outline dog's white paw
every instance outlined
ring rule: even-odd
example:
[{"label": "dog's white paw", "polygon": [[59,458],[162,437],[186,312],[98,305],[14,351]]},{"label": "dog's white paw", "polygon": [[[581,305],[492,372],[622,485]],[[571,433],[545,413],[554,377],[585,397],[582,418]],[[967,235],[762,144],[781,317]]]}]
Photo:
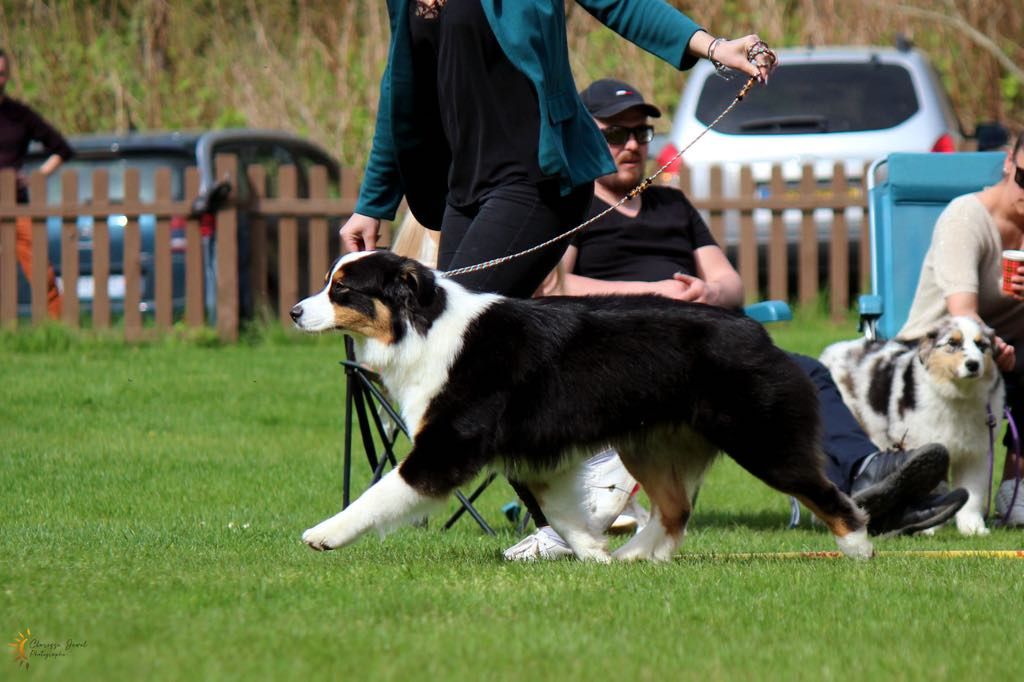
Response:
[{"label": "dog's white paw", "polygon": [[839,548],[845,556],[855,559],[862,560],[866,560],[874,557],[874,551],[873,546],[868,537],[867,529],[863,528],[860,530],[851,532],[842,537],[836,535],[836,541]]},{"label": "dog's white paw", "polygon": [[956,520],[957,528],[962,535],[988,535],[990,531],[985,525],[984,520],[980,515],[972,513],[971,514],[957,515]]},{"label": "dog's white paw", "polygon": [[302,536],[302,541],[312,549],[318,551],[334,550],[342,544],[342,540],[338,532],[338,524],[333,518],[325,521],[305,531]]}]

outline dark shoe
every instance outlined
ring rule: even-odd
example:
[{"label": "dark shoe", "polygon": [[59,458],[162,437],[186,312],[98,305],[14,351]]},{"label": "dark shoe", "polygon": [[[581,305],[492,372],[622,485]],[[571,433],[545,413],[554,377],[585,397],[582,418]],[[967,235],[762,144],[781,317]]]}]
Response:
[{"label": "dark shoe", "polygon": [[961,487],[945,494],[928,496],[917,505],[906,509],[901,513],[894,513],[881,518],[876,523],[874,518],[869,523],[869,533],[875,535],[908,535],[935,527],[947,521],[964,506],[968,498],[968,492]]},{"label": "dark shoe", "polygon": [[945,447],[939,444],[928,444],[910,451],[883,451],[875,454],[855,477],[851,487],[851,498],[867,512],[872,519],[882,519],[895,512],[901,514],[905,510],[916,505],[933,491],[946,477],[949,465],[949,455]]}]

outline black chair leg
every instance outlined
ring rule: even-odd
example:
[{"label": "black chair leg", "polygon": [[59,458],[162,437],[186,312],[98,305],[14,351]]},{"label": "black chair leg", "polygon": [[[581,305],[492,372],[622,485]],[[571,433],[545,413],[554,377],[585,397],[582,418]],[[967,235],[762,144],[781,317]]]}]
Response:
[{"label": "black chair leg", "polygon": [[[356,361],[351,337],[345,336],[346,360],[339,361],[346,373],[346,386],[343,467],[343,509],[351,503],[351,478],[353,426],[353,412],[356,419],[358,430],[373,477],[371,485],[381,478],[387,465],[398,466],[394,446],[400,434],[410,437],[408,431],[400,416],[374,382],[372,372]],[[497,474],[490,474],[468,498],[458,489],[455,494],[461,506],[443,527],[449,529],[467,511],[485,533],[495,536],[495,531],[472,504],[495,478]],[[389,434],[380,413],[382,408],[394,423],[394,430]],[[380,442],[379,456],[374,437],[375,432]]]}]

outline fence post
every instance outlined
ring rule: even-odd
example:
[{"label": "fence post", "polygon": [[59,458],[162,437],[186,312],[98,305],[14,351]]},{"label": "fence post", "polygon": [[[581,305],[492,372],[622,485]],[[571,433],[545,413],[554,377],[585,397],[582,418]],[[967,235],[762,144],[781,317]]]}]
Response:
[{"label": "fence post", "polygon": [[[185,324],[192,329],[204,325],[204,302],[205,270],[202,249],[202,238],[198,218],[190,209],[186,224],[185,280]],[[188,167],[185,172],[185,197],[189,205],[198,197],[200,181],[197,167]]]},{"label": "fence post", "polygon": [[[16,254],[16,217],[0,217],[0,326],[10,329],[17,328],[17,274],[18,266]],[[16,175],[14,169],[1,169],[0,174],[0,209],[13,211],[17,207],[16,196]]]},{"label": "fence post", "polygon": [[[37,325],[43,322],[48,318],[47,300],[47,273],[49,264],[47,224],[44,218],[32,217],[31,222],[31,229],[32,241],[31,248],[32,260],[31,273],[26,273],[29,277],[31,288],[32,323]],[[32,208],[44,208],[46,204],[46,179],[38,172],[30,176],[30,204]]]},{"label": "fence post", "polygon": [[[154,240],[154,289],[155,319],[157,330],[166,331],[171,328],[173,320],[173,290],[170,233],[170,216],[163,213],[163,208],[156,216]],[[169,167],[160,167],[155,170],[153,179],[155,188],[154,196],[158,205],[167,206],[171,200],[171,176]]]},{"label": "fence post", "polygon": [[79,179],[77,171],[73,170],[61,173],[61,203],[64,214],[61,220],[61,268],[63,287],[61,319],[64,323],[76,329],[80,324],[78,286],[80,274],[79,243],[79,234],[77,220],[73,215],[74,210],[79,201],[78,184]]},{"label": "fence post", "polygon": [[139,217],[142,212],[139,201],[140,189],[140,174],[138,168],[126,168],[124,172],[124,200],[123,209],[126,221],[123,231],[123,273],[125,289],[123,303],[125,340],[136,341],[142,337],[141,298],[141,233]]},{"label": "fence post", "polygon": [[92,179],[92,201],[94,214],[93,229],[92,271],[93,277],[93,293],[92,312],[94,328],[109,329],[111,322],[111,315],[109,291],[110,255],[109,204],[109,172],[103,168],[93,170]]},{"label": "fence post", "polygon": [[[819,290],[818,253],[819,245],[817,235],[813,208],[803,207],[801,211],[801,227],[799,249],[799,276],[798,280],[799,294],[799,301],[802,306],[810,308],[816,302]],[[813,165],[803,165],[800,183],[800,195],[802,199],[810,200],[814,198],[816,190],[816,182]]]},{"label": "fence post", "polygon": [[[748,303],[758,299],[759,274],[758,259],[759,251],[755,226],[753,216],[753,209],[743,208],[740,213],[740,227],[739,260],[741,280],[745,283],[745,298]],[[745,164],[741,169],[740,180],[740,198],[746,198],[752,197],[755,191],[751,167]]]},{"label": "fence post", "polygon": [[[789,300],[788,249],[787,231],[782,210],[772,209],[771,216],[768,259],[769,257],[769,299]],[[781,166],[774,163],[771,167],[770,196],[774,199],[784,199],[786,192],[786,188]]]},{"label": "fence post", "polygon": [[[331,259],[328,250],[329,246],[328,221],[322,216],[310,217],[308,225],[308,250],[309,276],[308,289],[310,293],[318,291],[322,288],[323,279]],[[322,166],[314,166],[309,171],[310,198],[315,201],[326,199],[328,182],[327,169]]]},{"label": "fence post", "polygon": [[[829,273],[831,318],[837,322],[842,321],[849,306],[849,249],[848,226],[845,209],[837,204],[832,211],[833,221],[830,240],[830,264]],[[831,190],[833,198],[848,197],[848,185],[844,163],[836,162],[833,168],[833,177]]]},{"label": "fence post", "polygon": [[233,189],[234,200],[226,202],[218,211],[216,218],[217,322],[218,334],[223,341],[234,342],[238,337],[239,311],[238,278],[238,249],[237,245],[238,213],[237,201],[238,187],[238,164],[236,156],[219,154],[215,160],[215,175],[218,180],[227,180]]},{"label": "fence post", "polygon": [[[291,325],[289,311],[298,301],[298,234],[297,219],[293,215],[280,215],[278,223],[278,273],[278,308],[279,318],[283,326],[287,327]],[[287,202],[295,202],[297,195],[297,169],[293,164],[280,167],[278,174],[278,194],[280,199]]]}]

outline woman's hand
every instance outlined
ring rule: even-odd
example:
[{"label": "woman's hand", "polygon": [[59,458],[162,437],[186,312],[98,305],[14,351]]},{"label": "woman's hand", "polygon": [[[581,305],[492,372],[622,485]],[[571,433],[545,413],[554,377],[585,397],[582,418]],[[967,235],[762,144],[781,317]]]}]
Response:
[{"label": "woman's hand", "polygon": [[380,230],[380,219],[354,213],[339,231],[343,253],[375,249]]},{"label": "woman's hand", "polygon": [[741,38],[732,40],[725,40],[717,44],[711,56],[725,66],[757,78],[759,82],[767,83],[769,75],[778,64],[776,56],[756,34],[751,34]]},{"label": "woman's hand", "polygon": [[1015,366],[1015,348],[1011,345],[1007,344],[1004,340],[997,336],[994,339],[994,346],[993,350],[995,362],[1001,371],[1006,372],[1012,371]]}]

